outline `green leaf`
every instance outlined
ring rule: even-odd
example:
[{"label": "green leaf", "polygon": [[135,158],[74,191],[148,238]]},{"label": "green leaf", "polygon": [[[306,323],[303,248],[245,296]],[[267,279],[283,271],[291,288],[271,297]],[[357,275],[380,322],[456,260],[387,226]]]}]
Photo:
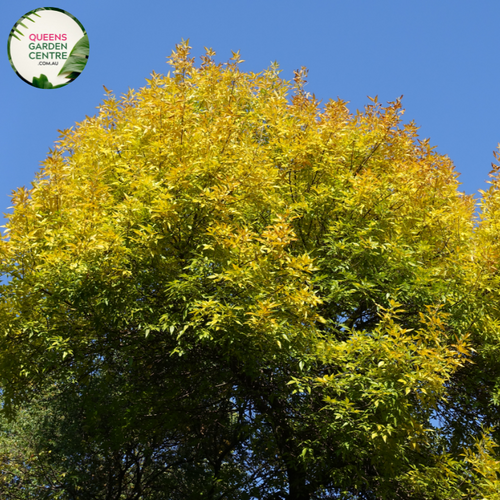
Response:
[{"label": "green leaf", "polygon": [[80,55],[86,57],[90,56],[89,55],[89,40],[87,35],[85,35],[80,39],[78,41],[73,48],[70,54],[71,55]]},{"label": "green leaf", "polygon": [[67,73],[72,75],[67,75],[68,79],[70,76],[74,77],[78,76],[82,72],[86,65],[88,59],[82,58],[79,56],[70,56],[67,60],[59,74],[60,75]]},{"label": "green leaf", "polygon": [[45,89],[50,89],[54,88],[52,84],[48,80],[47,76],[41,73],[40,77],[33,77],[33,79],[32,83],[34,87]]},{"label": "green leaf", "polygon": [[84,35],[75,45],[58,75],[67,74],[65,78],[74,79],[83,71],[87,63],[89,52],[89,43],[88,36]]}]

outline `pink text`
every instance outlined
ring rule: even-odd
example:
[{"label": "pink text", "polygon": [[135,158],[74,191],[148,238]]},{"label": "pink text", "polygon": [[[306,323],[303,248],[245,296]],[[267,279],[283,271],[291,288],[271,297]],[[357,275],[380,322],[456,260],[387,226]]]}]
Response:
[{"label": "pink text", "polygon": [[66,41],[67,39],[67,35],[65,34],[43,33],[45,34],[30,34],[28,38],[32,41]]}]

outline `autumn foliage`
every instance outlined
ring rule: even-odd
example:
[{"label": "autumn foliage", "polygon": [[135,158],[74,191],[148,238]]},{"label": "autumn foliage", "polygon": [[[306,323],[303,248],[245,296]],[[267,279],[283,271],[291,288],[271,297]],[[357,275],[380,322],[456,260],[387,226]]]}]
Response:
[{"label": "autumn foliage", "polygon": [[362,113],[351,114],[343,100],[321,103],[305,91],[306,70],[298,70],[290,82],[283,80],[276,65],[259,74],[240,71],[238,53],[226,64],[218,64],[208,49],[198,69],[183,42],[171,56],[172,74],[153,74],[146,87],[116,99],[109,90],[98,114],[63,132],[31,188],[16,190],[0,252],[3,280],[0,308],[0,376],[5,416],[0,428],[0,489],[4,498],[163,499],[490,499],[500,498],[500,457],[497,450],[500,395],[498,242],[500,209],[496,171],[482,202],[482,217],[475,217],[475,199],[460,192],[452,161],[419,137],[415,123],[403,123],[400,99],[383,107],[375,97]]}]

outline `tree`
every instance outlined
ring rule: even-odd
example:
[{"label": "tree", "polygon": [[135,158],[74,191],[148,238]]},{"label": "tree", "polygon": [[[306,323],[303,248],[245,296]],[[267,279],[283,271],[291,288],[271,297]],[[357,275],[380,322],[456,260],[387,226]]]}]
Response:
[{"label": "tree", "polygon": [[476,221],[473,197],[462,195],[452,162],[418,137],[415,123],[403,124],[400,99],[383,108],[374,98],[364,111],[351,115],[342,100],[322,104],[305,91],[306,70],[298,70],[292,83],[281,79],[276,65],[259,74],[241,72],[238,52],[226,65],[216,64],[209,49],[197,69],[184,42],[171,55],[172,75],[153,74],[146,87],[117,99],[109,92],[97,115],[64,132],[30,189],[17,190],[0,250],[4,280],[0,310],[0,372],[5,418],[1,444],[5,498],[40,498],[40,484],[48,498],[129,499],[425,499],[496,498],[499,480],[498,419],[497,307],[488,307],[498,292],[496,273],[496,184],[485,198],[484,219]]}]

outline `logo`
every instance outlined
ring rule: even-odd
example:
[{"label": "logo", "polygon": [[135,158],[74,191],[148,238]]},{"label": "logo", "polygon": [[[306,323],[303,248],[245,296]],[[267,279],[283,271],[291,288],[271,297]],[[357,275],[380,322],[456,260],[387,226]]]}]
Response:
[{"label": "logo", "polygon": [[8,56],[12,67],[18,76],[27,83],[37,88],[48,89],[60,88],[75,80],[85,68],[89,54],[89,40],[83,25],[72,15],[60,8],[39,8],[29,12],[20,18],[11,30],[8,40]]}]

